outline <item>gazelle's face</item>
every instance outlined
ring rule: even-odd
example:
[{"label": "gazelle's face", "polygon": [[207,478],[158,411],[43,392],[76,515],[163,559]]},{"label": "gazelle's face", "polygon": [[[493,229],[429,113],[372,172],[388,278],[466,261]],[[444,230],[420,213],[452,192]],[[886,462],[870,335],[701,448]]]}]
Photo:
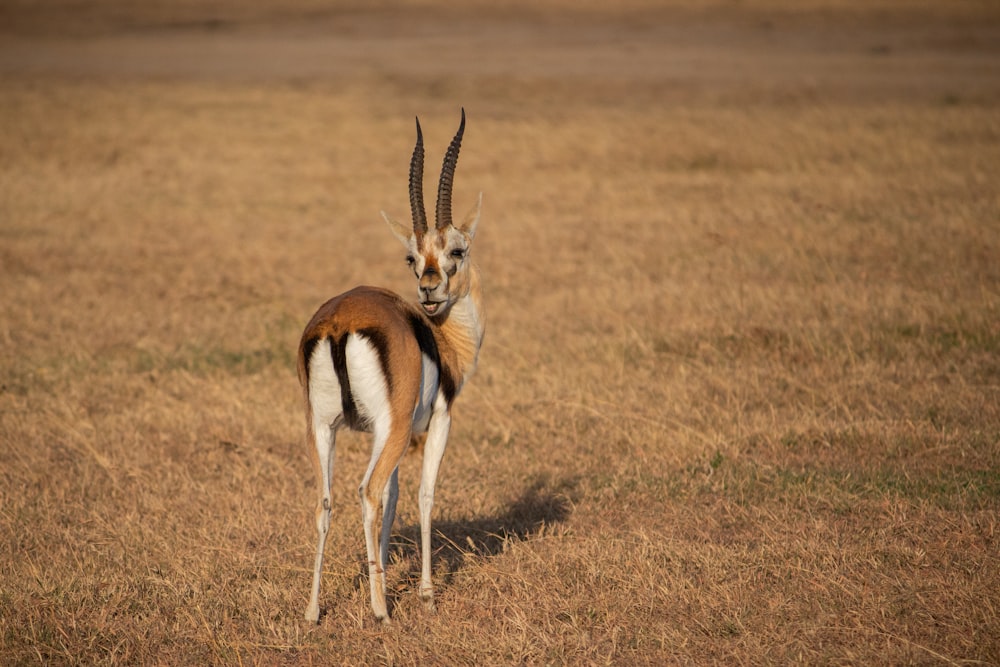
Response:
[{"label": "gazelle's face", "polygon": [[409,190],[412,219],[412,227],[405,226],[381,212],[394,234],[407,248],[406,260],[418,281],[418,301],[428,317],[445,316],[453,305],[470,292],[469,252],[481,212],[482,192],[470,213],[456,226],[452,221],[452,185],[465,125],[465,112],[463,107],[460,125],[446,152],[439,183],[434,227],[429,227],[423,200],[423,175],[424,153],[422,133],[418,119],[416,123],[417,137],[410,164]]},{"label": "gazelle's face", "polygon": [[453,303],[470,293],[470,249],[481,212],[482,197],[481,193],[472,210],[458,226],[450,225],[442,229],[432,227],[419,236],[409,228],[383,214],[393,232],[407,248],[406,260],[417,280],[418,301],[426,314],[431,317],[446,314]]},{"label": "gazelle's face", "polygon": [[468,293],[469,287],[468,267],[471,238],[453,227],[441,231],[431,230],[418,241],[416,237],[405,259],[418,280],[418,301],[427,315],[432,317],[446,312],[451,304]]}]

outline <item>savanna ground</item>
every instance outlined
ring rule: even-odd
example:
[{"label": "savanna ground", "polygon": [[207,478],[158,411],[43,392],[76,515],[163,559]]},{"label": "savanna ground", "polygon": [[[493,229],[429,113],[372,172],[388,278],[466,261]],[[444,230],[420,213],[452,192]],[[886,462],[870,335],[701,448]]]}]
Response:
[{"label": "savanna ground", "polygon": [[[458,10],[433,2],[330,7],[308,2],[5,3],[0,15],[0,661],[9,664],[999,664],[1000,646],[1000,11],[993,2],[626,3],[611,11],[595,5],[477,2]],[[419,604],[415,457],[402,462],[402,491],[390,579],[393,625],[383,629],[370,616],[356,488],[368,458],[365,438],[345,435],[338,445],[335,506],[318,627],[304,623],[314,540],[314,492],[293,355],[304,324],[321,301],[361,281],[414,293],[401,251],[377,211],[407,216],[406,175],[418,114],[428,146],[428,189],[464,104],[470,119],[456,180],[456,215],[485,191],[484,216],[474,253],[486,279],[490,323],[478,373],[459,399],[435,509],[436,614]]]}]

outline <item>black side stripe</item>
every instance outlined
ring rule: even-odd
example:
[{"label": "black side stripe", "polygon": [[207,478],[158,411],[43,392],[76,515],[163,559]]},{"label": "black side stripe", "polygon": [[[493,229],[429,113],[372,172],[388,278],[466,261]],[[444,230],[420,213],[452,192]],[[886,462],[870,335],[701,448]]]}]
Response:
[{"label": "black side stripe", "polygon": [[365,328],[356,330],[356,334],[363,336],[371,343],[375,350],[379,360],[384,377],[386,378],[387,390],[391,393],[393,386],[393,379],[390,367],[388,340],[381,330],[374,328]]},{"label": "black side stripe", "polygon": [[448,404],[452,403],[456,394],[456,386],[454,380],[442,367],[440,356],[436,340],[430,327],[418,314],[411,314],[409,318],[411,328],[420,348],[421,352],[429,357],[438,369],[440,388],[443,393]]},{"label": "black side stripe", "polygon": [[305,381],[305,386],[309,387],[310,369],[310,364],[314,350],[320,339],[317,336],[303,341],[302,346],[302,352],[304,361]]},{"label": "black side stripe", "polygon": [[345,332],[337,341],[331,340],[331,353],[332,361],[340,386],[343,415],[346,423],[350,429],[358,431],[369,431],[371,423],[360,414],[352,394],[346,359],[346,347],[348,336]]}]

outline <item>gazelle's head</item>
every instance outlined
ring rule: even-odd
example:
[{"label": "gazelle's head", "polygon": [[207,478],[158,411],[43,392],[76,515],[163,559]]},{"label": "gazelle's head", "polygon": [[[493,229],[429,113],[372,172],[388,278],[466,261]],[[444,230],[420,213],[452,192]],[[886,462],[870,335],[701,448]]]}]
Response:
[{"label": "gazelle's head", "polygon": [[396,236],[407,249],[406,261],[418,279],[418,300],[427,315],[433,317],[446,314],[455,302],[468,294],[471,286],[471,245],[480,216],[482,200],[482,192],[472,209],[458,225],[452,223],[452,186],[465,124],[465,114],[463,108],[460,126],[447,151],[440,176],[434,229],[428,227],[422,191],[424,150],[419,118],[416,123],[417,138],[410,165],[409,190],[412,218],[412,229],[392,219],[383,211],[383,216]]}]

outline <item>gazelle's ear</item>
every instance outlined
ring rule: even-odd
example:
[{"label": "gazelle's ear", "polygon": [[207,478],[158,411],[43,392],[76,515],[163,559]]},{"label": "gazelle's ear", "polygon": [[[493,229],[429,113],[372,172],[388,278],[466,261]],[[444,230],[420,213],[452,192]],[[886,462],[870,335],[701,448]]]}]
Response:
[{"label": "gazelle's ear", "polygon": [[476,228],[480,219],[483,195],[480,191],[476,202],[470,211],[466,215],[458,226],[459,230],[467,234],[471,239],[475,237]]},{"label": "gazelle's ear", "polygon": [[403,224],[392,218],[384,211],[380,212],[392,232],[400,241],[405,247],[409,248],[414,234],[411,227]]}]

